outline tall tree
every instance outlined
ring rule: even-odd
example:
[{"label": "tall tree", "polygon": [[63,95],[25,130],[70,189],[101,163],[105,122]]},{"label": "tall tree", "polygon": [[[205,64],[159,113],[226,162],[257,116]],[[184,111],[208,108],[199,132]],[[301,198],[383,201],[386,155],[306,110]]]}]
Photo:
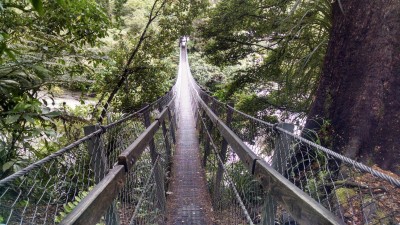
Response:
[{"label": "tall tree", "polygon": [[338,0],[333,3],[332,16],[332,28],[319,87],[306,124],[306,128],[321,131],[321,124],[326,123],[330,126],[323,126],[323,129],[328,129],[333,136],[332,145],[333,149],[351,158],[356,158],[368,164],[374,163],[385,169],[389,169],[400,175],[400,37],[400,0],[387,0],[365,1]]}]

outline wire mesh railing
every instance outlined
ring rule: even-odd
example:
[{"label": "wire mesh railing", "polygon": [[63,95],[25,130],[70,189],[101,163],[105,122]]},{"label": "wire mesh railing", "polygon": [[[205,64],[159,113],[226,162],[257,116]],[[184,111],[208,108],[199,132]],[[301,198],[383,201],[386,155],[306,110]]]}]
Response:
[{"label": "wire mesh railing", "polygon": [[[247,193],[254,193],[252,186],[247,184],[248,174],[246,174],[243,166],[238,158],[230,148],[226,148],[225,154],[221,154],[219,151],[222,147],[222,140],[216,129],[212,129],[210,126],[211,123],[207,117],[199,115],[198,120],[198,125],[201,131],[201,154],[203,157],[203,165],[206,170],[207,185],[212,198],[213,210],[219,212],[215,214],[217,224],[253,224],[253,213],[248,211],[246,206],[248,203]],[[245,187],[242,185],[248,185]]]},{"label": "wire mesh railing", "polygon": [[[165,137],[160,128],[154,135],[154,146],[149,146],[145,148],[143,152],[133,165],[124,175],[124,184],[119,191],[115,192],[114,199],[106,211],[103,210],[103,214],[99,216],[100,220],[94,222],[101,222],[106,220],[106,218],[114,218],[105,224],[162,224],[165,219],[165,191],[167,187],[167,183],[165,183],[169,162],[167,161],[166,138],[172,143],[172,138],[168,133]],[[152,151],[157,151],[157,155],[155,159],[152,158]],[[104,195],[108,196],[110,193],[104,191]]]},{"label": "wire mesh railing", "polygon": [[[293,184],[338,218],[338,223],[353,224],[400,224],[400,180],[398,176],[375,166],[369,167],[341,155],[297,135],[293,131],[294,126],[290,124],[272,124],[253,117],[239,111],[230,106],[219,101],[200,88],[191,76],[192,84],[193,109],[198,110],[198,116],[202,122],[200,128],[200,138],[204,143],[202,157],[208,160],[206,169],[210,188],[214,201],[219,204],[213,206],[221,212],[219,215],[227,218],[230,224],[234,224],[239,221],[245,221],[245,211],[238,212],[239,205],[229,186],[229,182],[223,180],[228,174],[234,182],[245,208],[253,223],[271,224],[275,223],[284,224],[289,223],[294,225],[296,216],[290,207],[276,200],[280,192],[261,182],[256,177],[256,171],[260,161],[264,161],[266,167],[271,167],[288,181]],[[220,129],[215,126],[221,123],[226,124],[230,129],[256,157],[252,163],[252,168],[246,168],[233,146],[224,147],[224,139]],[[219,119],[210,122],[210,116],[205,113],[204,107],[208,107]],[[213,152],[208,150],[210,141],[207,136],[212,137]],[[218,175],[218,167],[224,167],[224,176]],[[225,191],[225,194],[216,192],[218,184],[221,192]],[[203,102],[207,106],[202,106],[199,101]],[[226,199],[221,198],[221,196],[230,196]],[[290,203],[291,199],[285,199]]]},{"label": "wire mesh railing", "polygon": [[[271,124],[245,114],[217,100],[197,86],[189,73],[191,83],[192,107],[195,113],[201,146],[201,155],[217,223],[226,224],[400,224],[400,178],[375,166],[371,168],[345,157],[293,133],[293,126],[289,124]],[[37,162],[0,181],[0,223],[11,224],[97,223],[114,224],[161,224],[165,222],[165,193],[168,183],[168,173],[174,148],[177,113],[173,99],[180,92],[174,89],[163,97],[139,111],[105,126],[96,125],[84,128],[86,136]]]},{"label": "wire mesh railing", "polygon": [[[400,187],[398,177],[376,167],[370,168],[331,151],[294,134],[293,127],[289,124],[274,125],[254,118],[235,110],[231,107],[216,100],[200,90],[202,99],[207,103],[214,113],[225,119],[227,110],[231,110],[232,114],[229,126],[240,139],[260,158],[264,160],[278,172],[347,224],[400,224]],[[293,219],[288,212],[284,212],[284,207],[270,199],[270,204],[276,204],[269,209],[274,214],[273,218],[281,223]],[[255,222],[261,217],[268,221],[268,218],[260,212],[258,216],[252,216]],[[268,197],[268,194],[256,194],[259,198]],[[248,210],[255,208],[259,211],[257,206],[249,206]],[[231,167],[237,163],[231,160]],[[250,184],[257,181],[249,180]]]},{"label": "wire mesh railing", "polygon": [[[84,128],[86,136],[50,155],[34,163],[12,175],[0,181],[0,223],[9,224],[52,224],[61,222],[91,191],[97,184],[103,180],[118,161],[119,155],[147,129],[144,116],[147,112],[149,118],[158,114],[172,101],[174,94],[172,90],[164,96],[148,106],[134,113],[125,116],[120,120],[104,126],[97,125]],[[122,192],[108,211],[112,211],[117,216],[111,217],[112,213],[108,212],[102,220],[111,221],[119,217],[125,218],[123,211],[131,207],[132,199],[141,195],[136,193],[142,188],[144,177],[139,175],[151,170],[151,161],[146,150],[143,154],[141,161],[137,163],[135,171],[131,173],[132,178],[128,179],[127,185],[128,191]],[[157,132],[155,140],[160,151],[165,149],[165,140],[169,140],[168,144],[171,152],[172,135],[170,131],[175,127],[167,121],[162,125],[166,128]],[[156,161],[163,164],[163,168],[168,168],[164,156]],[[147,200],[142,202],[142,207],[150,207]],[[171,105],[170,118],[174,117],[173,107]]]},{"label": "wire mesh railing", "polygon": [[[281,205],[278,214],[283,216],[278,220],[272,217],[272,221],[266,222],[267,205],[275,208],[276,203],[269,198],[266,190],[258,179],[248,170],[248,166],[242,161],[239,155],[235,152],[230,144],[225,141],[219,130],[213,123],[208,115],[199,106],[198,111],[198,127],[200,131],[200,140],[202,144],[202,150],[203,164],[205,167],[208,186],[212,199],[214,211],[216,211],[216,222],[219,224],[259,224],[263,222],[266,224],[283,224],[291,222],[291,218]],[[225,118],[228,124],[232,119],[232,110],[227,108],[228,114]]]},{"label": "wire mesh railing", "polygon": [[156,118],[152,118],[151,107],[147,111],[143,112],[144,122],[146,130],[139,135],[134,142],[129,145],[118,157],[118,165],[115,165],[103,179],[88,194],[67,217],[63,220],[61,224],[68,224],[75,223],[82,224],[104,222],[107,224],[162,224],[165,220],[165,208],[166,202],[165,191],[168,185],[167,178],[170,165],[170,161],[174,147],[174,132],[173,134],[175,115],[172,97],[166,107],[154,107],[161,109]]}]

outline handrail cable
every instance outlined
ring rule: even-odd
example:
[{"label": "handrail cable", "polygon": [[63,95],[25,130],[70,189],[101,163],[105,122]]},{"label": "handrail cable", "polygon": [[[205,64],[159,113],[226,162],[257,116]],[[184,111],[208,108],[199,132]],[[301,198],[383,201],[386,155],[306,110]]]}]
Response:
[{"label": "handrail cable", "polygon": [[4,186],[10,182],[14,181],[16,179],[25,175],[31,171],[36,169],[48,162],[60,156],[79,145],[84,142],[100,134],[105,133],[109,129],[114,127],[119,124],[120,124],[129,119],[142,113],[147,109],[155,105],[161,101],[166,96],[172,92],[172,88],[167,94],[157,99],[157,100],[135,112],[131,113],[117,121],[111,123],[107,125],[102,126],[98,129],[91,133],[64,147],[48,156],[35,162],[24,168],[20,170],[1,180],[0,181],[0,187]]},{"label": "handrail cable", "polygon": [[[288,131],[277,126],[278,123],[272,124],[254,117],[247,114],[228,105],[226,106],[240,114],[250,119],[254,120],[267,126],[271,128],[274,128],[280,132],[284,133],[306,144],[324,152],[331,156],[346,162],[350,164],[364,172],[367,172],[387,181],[396,187],[400,187],[400,180],[394,178],[374,169],[367,166],[363,164],[337,153],[332,150],[317,144],[307,139]],[[221,104],[225,104],[220,101],[213,96],[209,95],[208,93],[201,89],[201,87],[194,81],[198,88],[200,90],[206,95],[212,99],[212,100]]]}]

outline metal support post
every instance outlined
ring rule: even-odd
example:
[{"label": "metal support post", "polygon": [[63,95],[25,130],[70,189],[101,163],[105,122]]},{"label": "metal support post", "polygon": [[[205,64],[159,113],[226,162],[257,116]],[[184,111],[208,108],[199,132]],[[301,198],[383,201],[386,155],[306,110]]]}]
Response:
[{"label": "metal support post", "polygon": [[[204,151],[203,162],[203,167],[206,168],[207,163],[207,159],[210,153],[210,141],[208,135],[205,135]],[[213,128],[213,124],[211,120],[207,120],[206,125],[208,127],[204,128],[208,130],[206,131],[205,132],[211,133]]]},{"label": "metal support post", "polygon": [[[167,128],[166,127],[166,123],[164,119],[161,124],[162,128],[163,135],[165,143],[166,153],[166,161],[169,168],[170,162],[171,164],[171,159],[172,155],[171,148],[168,136]],[[161,105],[159,105],[159,110],[161,113],[163,109]]]},{"label": "metal support post", "polygon": [[[154,173],[156,184],[156,193],[158,201],[158,205],[159,209],[163,212],[165,211],[166,203],[165,188],[164,177],[164,173],[162,168],[160,164],[158,163],[156,161],[159,154],[156,150],[155,141],[154,143],[154,138],[152,138],[149,143],[150,153],[153,166],[156,163],[157,163],[157,164],[154,169]],[[144,113],[144,122],[146,127],[148,127],[151,125],[150,116],[150,111],[148,107]]]},{"label": "metal support post", "polygon": [[[286,171],[287,167],[287,160],[289,159],[290,153],[290,149],[292,142],[293,138],[283,133],[278,132],[275,141],[276,144],[274,153],[272,161],[272,167],[280,173],[282,174]],[[294,126],[293,124],[285,123],[281,123],[276,126],[288,131],[292,133],[294,130]]]},{"label": "metal support post", "polygon": [[175,126],[176,128],[175,121],[174,116],[173,116],[170,108],[168,108],[168,116],[170,124],[170,128],[171,126],[170,130],[173,143],[176,144],[175,133]]},{"label": "metal support post", "polygon": [[[275,139],[275,145],[274,154],[272,160],[272,167],[276,170],[283,175],[287,168],[287,160],[289,159],[291,143],[292,143],[292,138],[287,135],[283,133],[278,132]],[[262,222],[265,225],[275,224],[276,202],[274,201],[270,192],[268,192],[266,198],[265,205],[264,209],[265,209]],[[281,123],[276,126],[293,133],[294,128],[294,124],[285,123]]]},{"label": "metal support post", "polygon": [[[220,185],[223,177],[223,165],[219,164],[218,163],[218,168],[216,176],[216,178],[214,186],[214,195],[213,204],[214,208],[218,208],[218,203],[222,202],[221,201]],[[227,103],[226,110],[227,108],[226,124],[229,128],[230,126],[232,121],[233,109],[233,102]],[[224,137],[221,146],[220,157],[223,163],[227,162],[226,161],[226,156],[228,144]]]},{"label": "metal support post", "polygon": [[[98,184],[104,177],[109,168],[107,168],[107,158],[103,149],[104,143],[102,143],[101,134],[89,140],[88,145],[88,150],[89,152],[91,165],[94,171],[95,179],[95,183]],[[106,213],[105,218],[105,223],[108,225],[115,225],[120,224],[119,215],[115,203],[112,203]],[[94,132],[99,129],[100,129],[100,125],[92,125],[84,127],[84,135],[88,135]]]},{"label": "metal support post", "polygon": [[[201,129],[200,138],[204,139],[204,153],[202,162],[203,166],[203,168],[206,168],[207,163],[207,159],[210,151],[210,141],[208,136],[206,133],[207,131],[210,132],[212,128],[212,121],[208,120],[207,121],[205,125],[206,127],[201,126]],[[209,102],[209,98],[206,94],[204,101],[207,104]],[[206,113],[207,112],[203,111],[203,118],[207,118]]]},{"label": "metal support post", "polygon": [[[203,127],[202,120],[206,115],[205,111],[201,111],[201,112],[199,111],[199,118],[200,116],[199,123],[199,144],[201,144],[201,141],[202,143],[204,137],[202,136],[204,136],[203,131],[204,128]],[[201,113],[201,116],[200,114]]]}]

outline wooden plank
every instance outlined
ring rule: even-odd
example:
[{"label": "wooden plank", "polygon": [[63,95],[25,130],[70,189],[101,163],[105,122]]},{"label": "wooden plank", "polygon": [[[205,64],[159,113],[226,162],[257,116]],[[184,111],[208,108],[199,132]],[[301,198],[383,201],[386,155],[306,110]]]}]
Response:
[{"label": "wooden plank", "polygon": [[95,186],[93,190],[74,208],[72,212],[67,215],[61,222],[60,224],[64,225],[71,224],[81,225],[96,224],[106,212],[108,208],[116,197],[117,197],[119,192],[123,187],[126,179],[125,174],[125,168],[121,165],[116,165],[102,180],[99,184]]},{"label": "wooden plank", "polygon": [[174,119],[173,114],[171,109],[168,105],[168,115],[171,129],[170,130],[173,143],[176,144],[175,132],[175,128],[176,126],[174,125],[175,121],[175,117]]},{"label": "wooden plank", "polygon": [[154,135],[157,131],[161,123],[157,120],[151,124],[137,139],[120,154],[118,158],[118,164],[120,165],[124,165],[126,169],[126,171],[129,171],[134,164],[139,158],[142,153],[145,149],[148,144],[152,139]]},{"label": "wooden plank", "polygon": [[303,224],[327,225],[330,224],[339,225],[345,224],[329,211],[301,190],[266,163],[264,160],[257,160],[255,170],[255,175],[261,182],[264,188],[265,188],[271,193],[274,200],[283,206],[298,223]]},{"label": "wooden plank", "polygon": [[[166,169],[170,168],[172,154],[171,149],[171,147],[168,136],[168,131],[167,129],[165,120],[161,121],[159,120],[161,124],[161,128],[163,133],[164,140],[166,153],[166,159],[165,157],[167,167]],[[160,114],[162,115],[165,110],[165,116],[169,116],[168,115],[169,110],[167,106],[166,106],[164,110]],[[160,109],[161,111],[161,108]]]},{"label": "wooden plank", "polygon": [[169,114],[170,113],[168,108],[173,102],[175,98],[175,96],[168,104],[165,108],[158,116],[154,122],[149,126],[147,128],[138,138],[119,155],[118,160],[118,164],[120,165],[124,165],[127,171],[131,170],[130,169],[139,158],[140,156],[143,152],[148,144],[152,139],[154,135],[158,130],[161,124]]},{"label": "wooden plank", "polygon": [[207,105],[201,98],[198,98],[198,100],[200,104],[200,105],[209,117],[214,124],[217,124],[219,119],[216,115]]},{"label": "wooden plank", "polygon": [[[206,168],[207,164],[207,160],[210,153],[210,143],[209,136],[207,135],[205,135],[204,149],[204,153],[202,162],[203,168]],[[206,126],[205,128],[207,133],[212,133],[213,125],[212,121],[208,120],[210,121],[206,121]]]},{"label": "wooden plank", "polygon": [[166,107],[170,107],[173,103],[174,105],[174,103],[176,96],[174,96],[171,100],[166,106]]}]

